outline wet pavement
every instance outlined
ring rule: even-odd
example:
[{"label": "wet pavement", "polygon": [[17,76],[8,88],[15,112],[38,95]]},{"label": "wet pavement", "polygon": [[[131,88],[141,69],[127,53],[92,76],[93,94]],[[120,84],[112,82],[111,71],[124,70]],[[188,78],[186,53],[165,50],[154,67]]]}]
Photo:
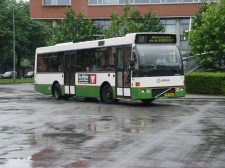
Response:
[{"label": "wet pavement", "polygon": [[9,85],[0,85],[0,167],[7,168],[120,168],[218,168],[225,168],[225,96],[187,95],[186,98],[174,99],[159,99],[148,105],[144,105],[139,101],[119,101],[119,103],[114,105],[110,105],[95,101],[85,101],[81,98],[72,98],[67,101],[63,100],[58,101],[51,97],[34,92],[32,84],[13,84]]}]

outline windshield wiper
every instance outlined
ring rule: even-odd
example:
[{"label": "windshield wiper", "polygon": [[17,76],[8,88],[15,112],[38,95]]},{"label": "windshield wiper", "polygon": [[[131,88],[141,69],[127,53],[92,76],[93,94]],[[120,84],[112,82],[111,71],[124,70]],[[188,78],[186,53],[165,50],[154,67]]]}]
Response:
[{"label": "windshield wiper", "polygon": [[178,71],[174,68],[170,66],[162,65],[156,65],[157,70],[159,68],[167,68],[171,69],[175,72],[176,72]]}]

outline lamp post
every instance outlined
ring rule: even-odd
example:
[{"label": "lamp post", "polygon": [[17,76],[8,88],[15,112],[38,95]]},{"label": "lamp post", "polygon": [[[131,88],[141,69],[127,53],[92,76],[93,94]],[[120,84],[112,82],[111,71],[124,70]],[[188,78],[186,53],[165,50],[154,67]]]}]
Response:
[{"label": "lamp post", "polygon": [[15,20],[14,11],[14,7],[13,10],[13,74],[14,84],[15,82]]}]

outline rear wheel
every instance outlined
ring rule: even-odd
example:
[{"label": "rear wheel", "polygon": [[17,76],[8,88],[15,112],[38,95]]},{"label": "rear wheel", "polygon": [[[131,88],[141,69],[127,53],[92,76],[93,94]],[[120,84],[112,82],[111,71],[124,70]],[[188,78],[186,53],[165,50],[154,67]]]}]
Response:
[{"label": "rear wheel", "polygon": [[54,86],[53,91],[53,96],[58,100],[62,99],[61,98],[61,89],[59,84],[57,82]]},{"label": "rear wheel", "polygon": [[112,104],[118,102],[118,100],[116,99],[114,99],[113,95],[113,91],[111,86],[108,84],[107,84],[103,86],[101,94],[102,101],[108,104]]},{"label": "rear wheel", "polygon": [[141,100],[144,104],[148,104],[155,100],[156,99],[143,99]]}]

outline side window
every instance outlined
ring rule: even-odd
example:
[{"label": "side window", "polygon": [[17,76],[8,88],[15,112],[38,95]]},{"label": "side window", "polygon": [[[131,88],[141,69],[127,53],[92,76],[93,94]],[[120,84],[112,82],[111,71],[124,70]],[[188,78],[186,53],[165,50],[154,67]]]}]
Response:
[{"label": "side window", "polygon": [[46,55],[42,54],[44,55],[40,54],[38,54],[37,57],[37,72],[46,72]]},{"label": "side window", "polygon": [[58,52],[58,72],[64,72],[64,52],[60,52],[59,54]]},{"label": "side window", "polygon": [[47,64],[46,62],[47,68],[47,72],[58,72],[58,54],[56,53],[52,53],[54,54],[48,54],[47,59]]},{"label": "side window", "polygon": [[95,50],[95,56],[92,68],[93,71],[113,71],[115,70],[115,66],[114,61],[115,56],[114,51],[116,50],[111,47],[107,47],[109,48],[100,48]]},{"label": "side window", "polygon": [[115,48],[111,47],[107,47],[109,48],[99,48],[95,49],[81,50],[77,51],[76,70],[77,72],[84,71],[114,71],[115,69],[115,52]]},{"label": "side window", "polygon": [[95,54],[94,56],[95,52],[94,49],[90,49],[86,50],[81,50],[77,51],[76,69],[77,72],[86,71],[91,71],[91,67],[93,62],[94,62]]},{"label": "side window", "polygon": [[129,60],[131,57],[131,50],[126,50],[125,53],[125,70],[128,71],[130,70],[128,69],[129,67]]},{"label": "side window", "polygon": [[92,68],[93,71],[105,71],[107,65],[108,65],[107,61],[108,57],[107,53],[108,55],[108,48],[99,48],[95,50],[95,56]]},{"label": "side window", "polygon": [[115,50],[115,48],[113,47],[109,47],[108,49],[107,47],[105,58],[105,68],[104,66],[105,71],[115,71],[115,53],[116,55]]}]

